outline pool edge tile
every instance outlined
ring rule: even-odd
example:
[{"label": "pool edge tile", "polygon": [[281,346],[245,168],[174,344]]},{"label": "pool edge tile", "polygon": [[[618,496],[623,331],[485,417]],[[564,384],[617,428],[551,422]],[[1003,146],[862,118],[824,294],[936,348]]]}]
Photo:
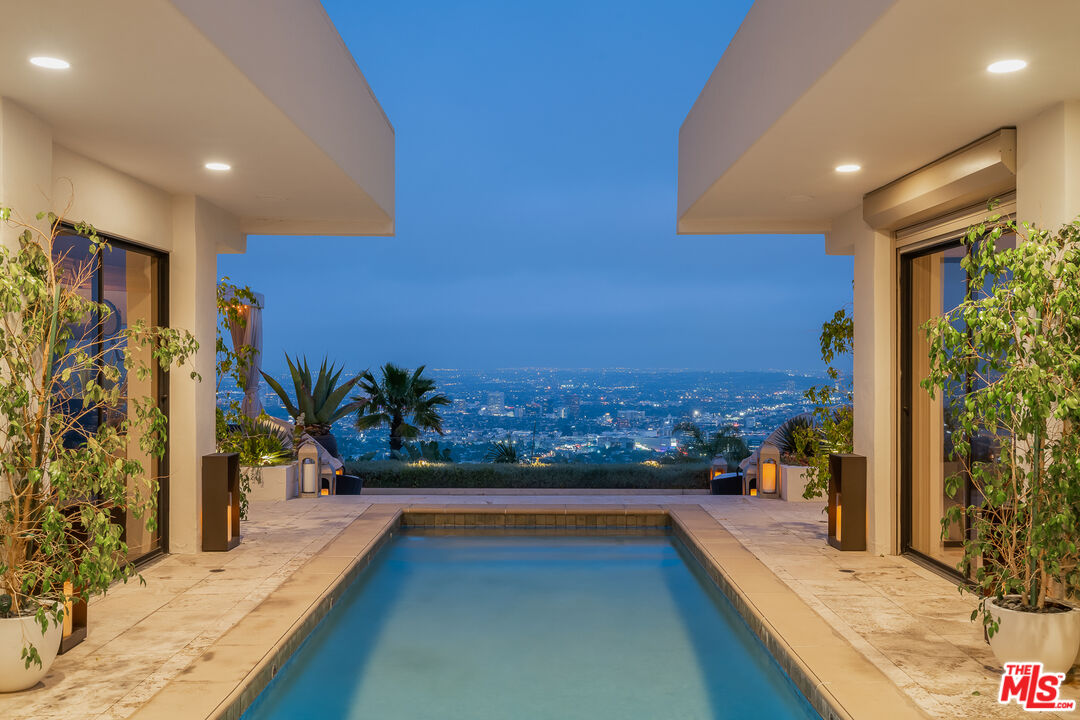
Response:
[{"label": "pool edge tile", "polygon": [[[889,707],[892,718],[924,718],[928,717],[911,699],[821,617],[705,510],[695,505],[673,505],[668,507],[673,532],[684,544],[732,604],[746,623],[818,713],[826,720],[848,720],[865,715],[865,688],[874,688],[879,694],[880,701]],[[816,631],[804,626],[798,631],[814,633],[815,643],[803,643],[804,653],[800,654],[796,643],[791,643],[778,626],[784,622],[780,619],[770,620],[755,601],[756,597],[763,606],[773,605],[775,614],[777,601],[790,602],[797,608],[803,623],[821,625]],[[859,673],[860,677],[824,681],[823,676],[832,677],[827,664],[830,650],[855,666],[847,668]],[[808,664],[803,655],[808,656],[814,664]]]},{"label": "pool edge tile", "polygon": [[[178,717],[238,720],[315,627],[332,608],[348,586],[369,563],[373,555],[399,530],[404,508],[394,505],[372,505],[344,528],[321,550],[311,558],[311,563],[323,559],[334,559],[324,565],[332,566],[346,547],[358,547],[351,561],[339,572],[315,572],[305,563],[228,632],[209,646],[178,675],[144,703],[131,717],[144,718]],[[247,658],[262,657],[236,682],[183,680],[186,672],[198,673],[204,658],[228,647],[234,648],[241,645],[248,645]],[[275,635],[271,625],[270,636],[257,640],[257,633],[251,634],[252,644],[237,642],[238,638],[247,638],[245,625],[256,625],[268,614],[280,616],[282,603],[296,611],[292,622],[280,621],[284,629],[272,643],[267,642]],[[188,707],[178,708],[176,699],[194,691],[195,687],[201,687],[200,706],[211,709],[207,712]],[[218,695],[217,699],[206,697],[207,693]]]}]

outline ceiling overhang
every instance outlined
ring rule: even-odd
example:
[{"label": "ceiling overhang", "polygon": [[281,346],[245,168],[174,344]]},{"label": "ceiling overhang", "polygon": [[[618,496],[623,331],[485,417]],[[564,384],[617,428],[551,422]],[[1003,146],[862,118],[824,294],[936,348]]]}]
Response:
[{"label": "ceiling overhang", "polygon": [[[797,0],[757,0],[680,129],[679,157],[678,231],[682,233],[820,233],[828,231],[835,219],[860,206],[863,196],[1003,128],[1013,127],[1058,102],[1080,96],[1080,75],[1072,71],[1080,58],[1071,29],[1080,21],[1080,3],[1056,0],[1018,6],[1006,0],[826,0],[810,3]],[[985,71],[991,62],[1005,58],[1023,58],[1029,67],[1017,73],[999,76]],[[833,169],[843,163],[861,164],[861,171],[844,175]],[[1009,164],[999,163],[987,173],[999,173]]]},{"label": "ceiling overhang", "polygon": [[[5,41],[0,46],[0,94],[20,104],[52,127],[54,142],[173,194],[196,194],[237,217],[244,233],[386,235],[394,233],[394,131],[319,0],[34,0],[5,15]],[[28,64],[34,55],[60,56],[71,63],[71,69],[51,72]],[[213,173],[203,166],[211,160],[231,164],[229,172]]]}]

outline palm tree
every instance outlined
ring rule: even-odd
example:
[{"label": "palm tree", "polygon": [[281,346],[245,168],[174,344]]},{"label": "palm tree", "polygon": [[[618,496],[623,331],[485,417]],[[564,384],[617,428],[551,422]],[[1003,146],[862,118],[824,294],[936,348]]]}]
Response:
[{"label": "palm tree", "polygon": [[442,418],[437,407],[449,405],[452,400],[440,393],[434,393],[435,381],[422,376],[425,366],[420,366],[414,372],[387,362],[381,369],[382,379],[378,381],[371,372],[367,371],[361,375],[359,386],[367,397],[353,399],[367,403],[357,411],[356,428],[363,431],[386,425],[390,428],[389,443],[392,455],[400,453],[406,440],[418,438],[423,430],[431,430],[443,436]]},{"label": "palm tree", "polygon": [[729,425],[722,427],[710,437],[694,423],[687,421],[675,425],[675,430],[688,433],[691,437],[686,449],[692,455],[708,460],[721,455],[731,464],[738,464],[743,459],[751,455],[748,446],[736,427]]}]

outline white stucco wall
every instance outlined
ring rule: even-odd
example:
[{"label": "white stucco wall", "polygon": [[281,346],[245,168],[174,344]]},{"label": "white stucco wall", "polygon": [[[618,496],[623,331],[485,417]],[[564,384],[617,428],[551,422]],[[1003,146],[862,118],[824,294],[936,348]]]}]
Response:
[{"label": "white stucco wall", "polygon": [[1054,229],[1080,215],[1080,100],[1072,100],[1059,103],[1018,124],[1017,151],[1017,214],[1021,221],[1031,222],[1048,229]]},{"label": "white stucco wall", "polygon": [[52,209],[59,213],[68,208],[66,216],[72,220],[90,222],[100,231],[145,247],[168,253],[172,248],[172,208],[170,194],[61,146],[53,144],[52,157]]},{"label": "white stucco wall", "polygon": [[[26,221],[31,222],[37,212],[49,209],[49,196],[52,184],[52,145],[51,130],[33,115],[19,105],[5,98],[0,97],[0,206],[10,207]],[[0,240],[10,247],[16,247],[18,232],[4,225],[0,230]],[[41,222],[37,226],[44,228],[47,223]]]}]

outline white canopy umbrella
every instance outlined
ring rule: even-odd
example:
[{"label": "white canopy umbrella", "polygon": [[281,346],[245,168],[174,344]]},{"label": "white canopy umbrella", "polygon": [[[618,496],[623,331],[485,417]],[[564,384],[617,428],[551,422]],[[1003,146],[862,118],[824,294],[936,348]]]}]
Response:
[{"label": "white canopy umbrella", "polygon": [[253,348],[248,364],[243,375],[243,387],[244,397],[241,403],[241,412],[248,417],[255,418],[264,411],[258,392],[261,377],[260,373],[262,344],[262,322],[261,315],[264,304],[264,296],[260,293],[254,293],[256,304],[243,303],[239,310],[245,319],[244,326],[229,326],[234,351],[244,346],[249,346]]}]

